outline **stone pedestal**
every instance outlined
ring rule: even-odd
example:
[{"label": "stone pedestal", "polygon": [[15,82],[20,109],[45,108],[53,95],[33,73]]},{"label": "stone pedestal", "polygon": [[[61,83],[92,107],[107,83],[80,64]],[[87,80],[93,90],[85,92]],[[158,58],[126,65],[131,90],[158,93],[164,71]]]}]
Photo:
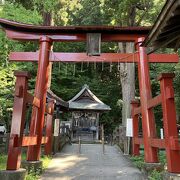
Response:
[{"label": "stone pedestal", "polygon": [[180,180],[180,174],[173,173],[165,172],[163,178],[163,180]]},{"label": "stone pedestal", "polygon": [[161,163],[145,163],[144,166],[145,170],[149,171],[158,170],[156,171],[161,171],[165,168],[164,167]]},{"label": "stone pedestal", "polygon": [[59,141],[60,137],[58,136],[54,136],[53,141],[53,154],[56,154],[59,150]]},{"label": "stone pedestal", "polygon": [[160,163],[145,163],[143,168],[143,172],[148,175],[150,173],[154,170],[161,171],[162,171],[164,170],[164,166]]},{"label": "stone pedestal", "polygon": [[33,172],[37,172],[41,173],[42,171],[42,161],[22,161],[21,163],[21,167],[26,169],[28,172],[33,171]]},{"label": "stone pedestal", "polygon": [[24,180],[25,178],[26,173],[26,169],[21,168],[18,170],[1,170],[0,173],[0,180]]}]

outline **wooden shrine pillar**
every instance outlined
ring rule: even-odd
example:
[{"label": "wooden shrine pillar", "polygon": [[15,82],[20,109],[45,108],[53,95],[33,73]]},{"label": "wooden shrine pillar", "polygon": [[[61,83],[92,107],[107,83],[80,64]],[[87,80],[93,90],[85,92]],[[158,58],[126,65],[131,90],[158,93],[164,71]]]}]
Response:
[{"label": "wooden shrine pillar", "polygon": [[162,100],[163,117],[163,121],[165,140],[165,145],[167,162],[167,166],[168,172],[175,173],[180,173],[180,145],[178,137],[178,133],[176,121],[176,111],[174,99],[173,79],[175,76],[174,74],[170,73],[164,73],[160,75],[158,79],[160,81],[160,85]]},{"label": "wooden shrine pillar", "polygon": [[136,144],[135,141],[137,137],[138,139],[139,125],[139,120],[138,116],[139,116],[138,114],[134,115],[134,111],[136,107],[137,108],[139,105],[139,101],[134,101],[136,100],[132,101],[131,102],[132,111],[131,115],[132,113],[133,127],[133,131],[132,146],[132,155],[136,156],[140,155],[140,144]]},{"label": "wooden shrine pillar", "polygon": [[155,120],[153,110],[148,108],[148,100],[152,98],[151,87],[150,78],[149,65],[148,61],[148,57],[146,53],[146,48],[141,46],[142,41],[143,43],[144,38],[138,38],[137,46],[138,54],[138,76],[139,80],[140,100],[141,104],[142,120],[143,136],[144,146],[145,162],[148,163],[154,163],[158,162],[158,157],[157,148],[150,145],[150,141],[148,141],[152,138],[156,138],[156,133]]},{"label": "wooden shrine pillar", "polygon": [[50,38],[46,36],[44,36],[40,38],[40,49],[39,54],[38,67],[36,83],[34,96],[40,99],[40,108],[33,107],[32,111],[32,115],[30,129],[30,136],[37,135],[37,145],[31,146],[28,147],[27,156],[27,160],[30,161],[38,161],[40,158],[41,144],[42,138],[42,134],[44,122],[44,118],[46,103],[47,86],[48,82],[49,60],[50,53],[52,42]]},{"label": "wooden shrine pillar", "polygon": [[99,140],[99,113],[97,113],[96,126],[97,127],[96,130],[96,138],[95,136],[96,140]]},{"label": "wooden shrine pillar", "polygon": [[21,162],[21,149],[22,145],[24,128],[25,120],[26,106],[26,102],[28,83],[29,74],[26,72],[20,72],[16,71],[14,74],[16,77],[15,92],[14,97],[13,112],[12,116],[11,129],[9,142],[8,153],[7,165],[6,169],[9,170],[17,170],[20,168]]}]

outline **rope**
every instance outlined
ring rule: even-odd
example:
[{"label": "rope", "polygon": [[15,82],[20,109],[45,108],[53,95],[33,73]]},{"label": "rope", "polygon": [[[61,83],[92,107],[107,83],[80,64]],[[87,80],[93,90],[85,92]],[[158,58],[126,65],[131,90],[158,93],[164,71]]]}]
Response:
[{"label": "rope", "polygon": [[[131,54],[121,58],[119,58],[118,62],[120,62],[122,60],[127,59],[132,56],[135,56],[136,53],[138,53],[138,51],[135,51],[135,52]],[[107,60],[108,62],[108,59],[99,57],[93,56],[93,58],[98,60],[106,62]],[[63,60],[59,59],[55,54],[53,51],[51,51],[54,58],[53,59],[57,60],[63,63],[64,63]],[[80,62],[87,62],[87,64],[89,64],[89,60],[87,59],[84,60]],[[133,62],[135,62],[135,57],[134,60]]]}]

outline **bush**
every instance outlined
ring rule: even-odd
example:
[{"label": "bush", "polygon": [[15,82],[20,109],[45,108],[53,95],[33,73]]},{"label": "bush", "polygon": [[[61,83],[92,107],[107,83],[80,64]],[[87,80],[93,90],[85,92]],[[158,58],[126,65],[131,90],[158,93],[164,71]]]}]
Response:
[{"label": "bush", "polygon": [[144,164],[144,156],[142,155],[138,156],[133,156],[130,158],[135,166],[139,168],[141,170],[143,168]]},{"label": "bush", "polygon": [[156,171],[158,170],[153,170],[148,177],[149,180],[162,180],[163,179],[162,175],[162,172]]}]

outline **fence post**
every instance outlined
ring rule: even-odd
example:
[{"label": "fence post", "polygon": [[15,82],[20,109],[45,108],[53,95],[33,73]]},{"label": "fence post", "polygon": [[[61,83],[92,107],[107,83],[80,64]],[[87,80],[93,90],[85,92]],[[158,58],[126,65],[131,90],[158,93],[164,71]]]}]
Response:
[{"label": "fence post", "polygon": [[139,126],[138,128],[139,123],[138,119],[138,115],[139,114],[135,115],[134,114],[135,107],[136,109],[139,105],[140,104],[139,101],[135,100],[133,101],[131,101],[132,111],[133,128],[133,132],[132,145],[132,155],[136,156],[140,155],[140,154],[139,150],[140,146],[139,144],[135,144],[135,138],[139,138],[138,137]]},{"label": "fence post", "polygon": [[178,140],[178,133],[176,121],[176,111],[174,99],[173,79],[176,76],[172,73],[164,73],[160,75],[158,79],[160,82],[160,86],[162,99],[163,119],[164,133],[165,141],[165,145],[167,161],[167,167],[169,172],[176,173],[180,173],[180,148]]},{"label": "fence post", "polygon": [[16,71],[14,74],[16,77],[15,92],[14,97],[13,112],[12,116],[11,129],[9,141],[8,152],[7,166],[6,169],[9,170],[17,170],[20,168],[21,162],[21,149],[23,137],[24,125],[25,121],[26,105],[26,99],[28,84],[28,78],[30,77],[28,73],[29,72],[24,72]]}]

